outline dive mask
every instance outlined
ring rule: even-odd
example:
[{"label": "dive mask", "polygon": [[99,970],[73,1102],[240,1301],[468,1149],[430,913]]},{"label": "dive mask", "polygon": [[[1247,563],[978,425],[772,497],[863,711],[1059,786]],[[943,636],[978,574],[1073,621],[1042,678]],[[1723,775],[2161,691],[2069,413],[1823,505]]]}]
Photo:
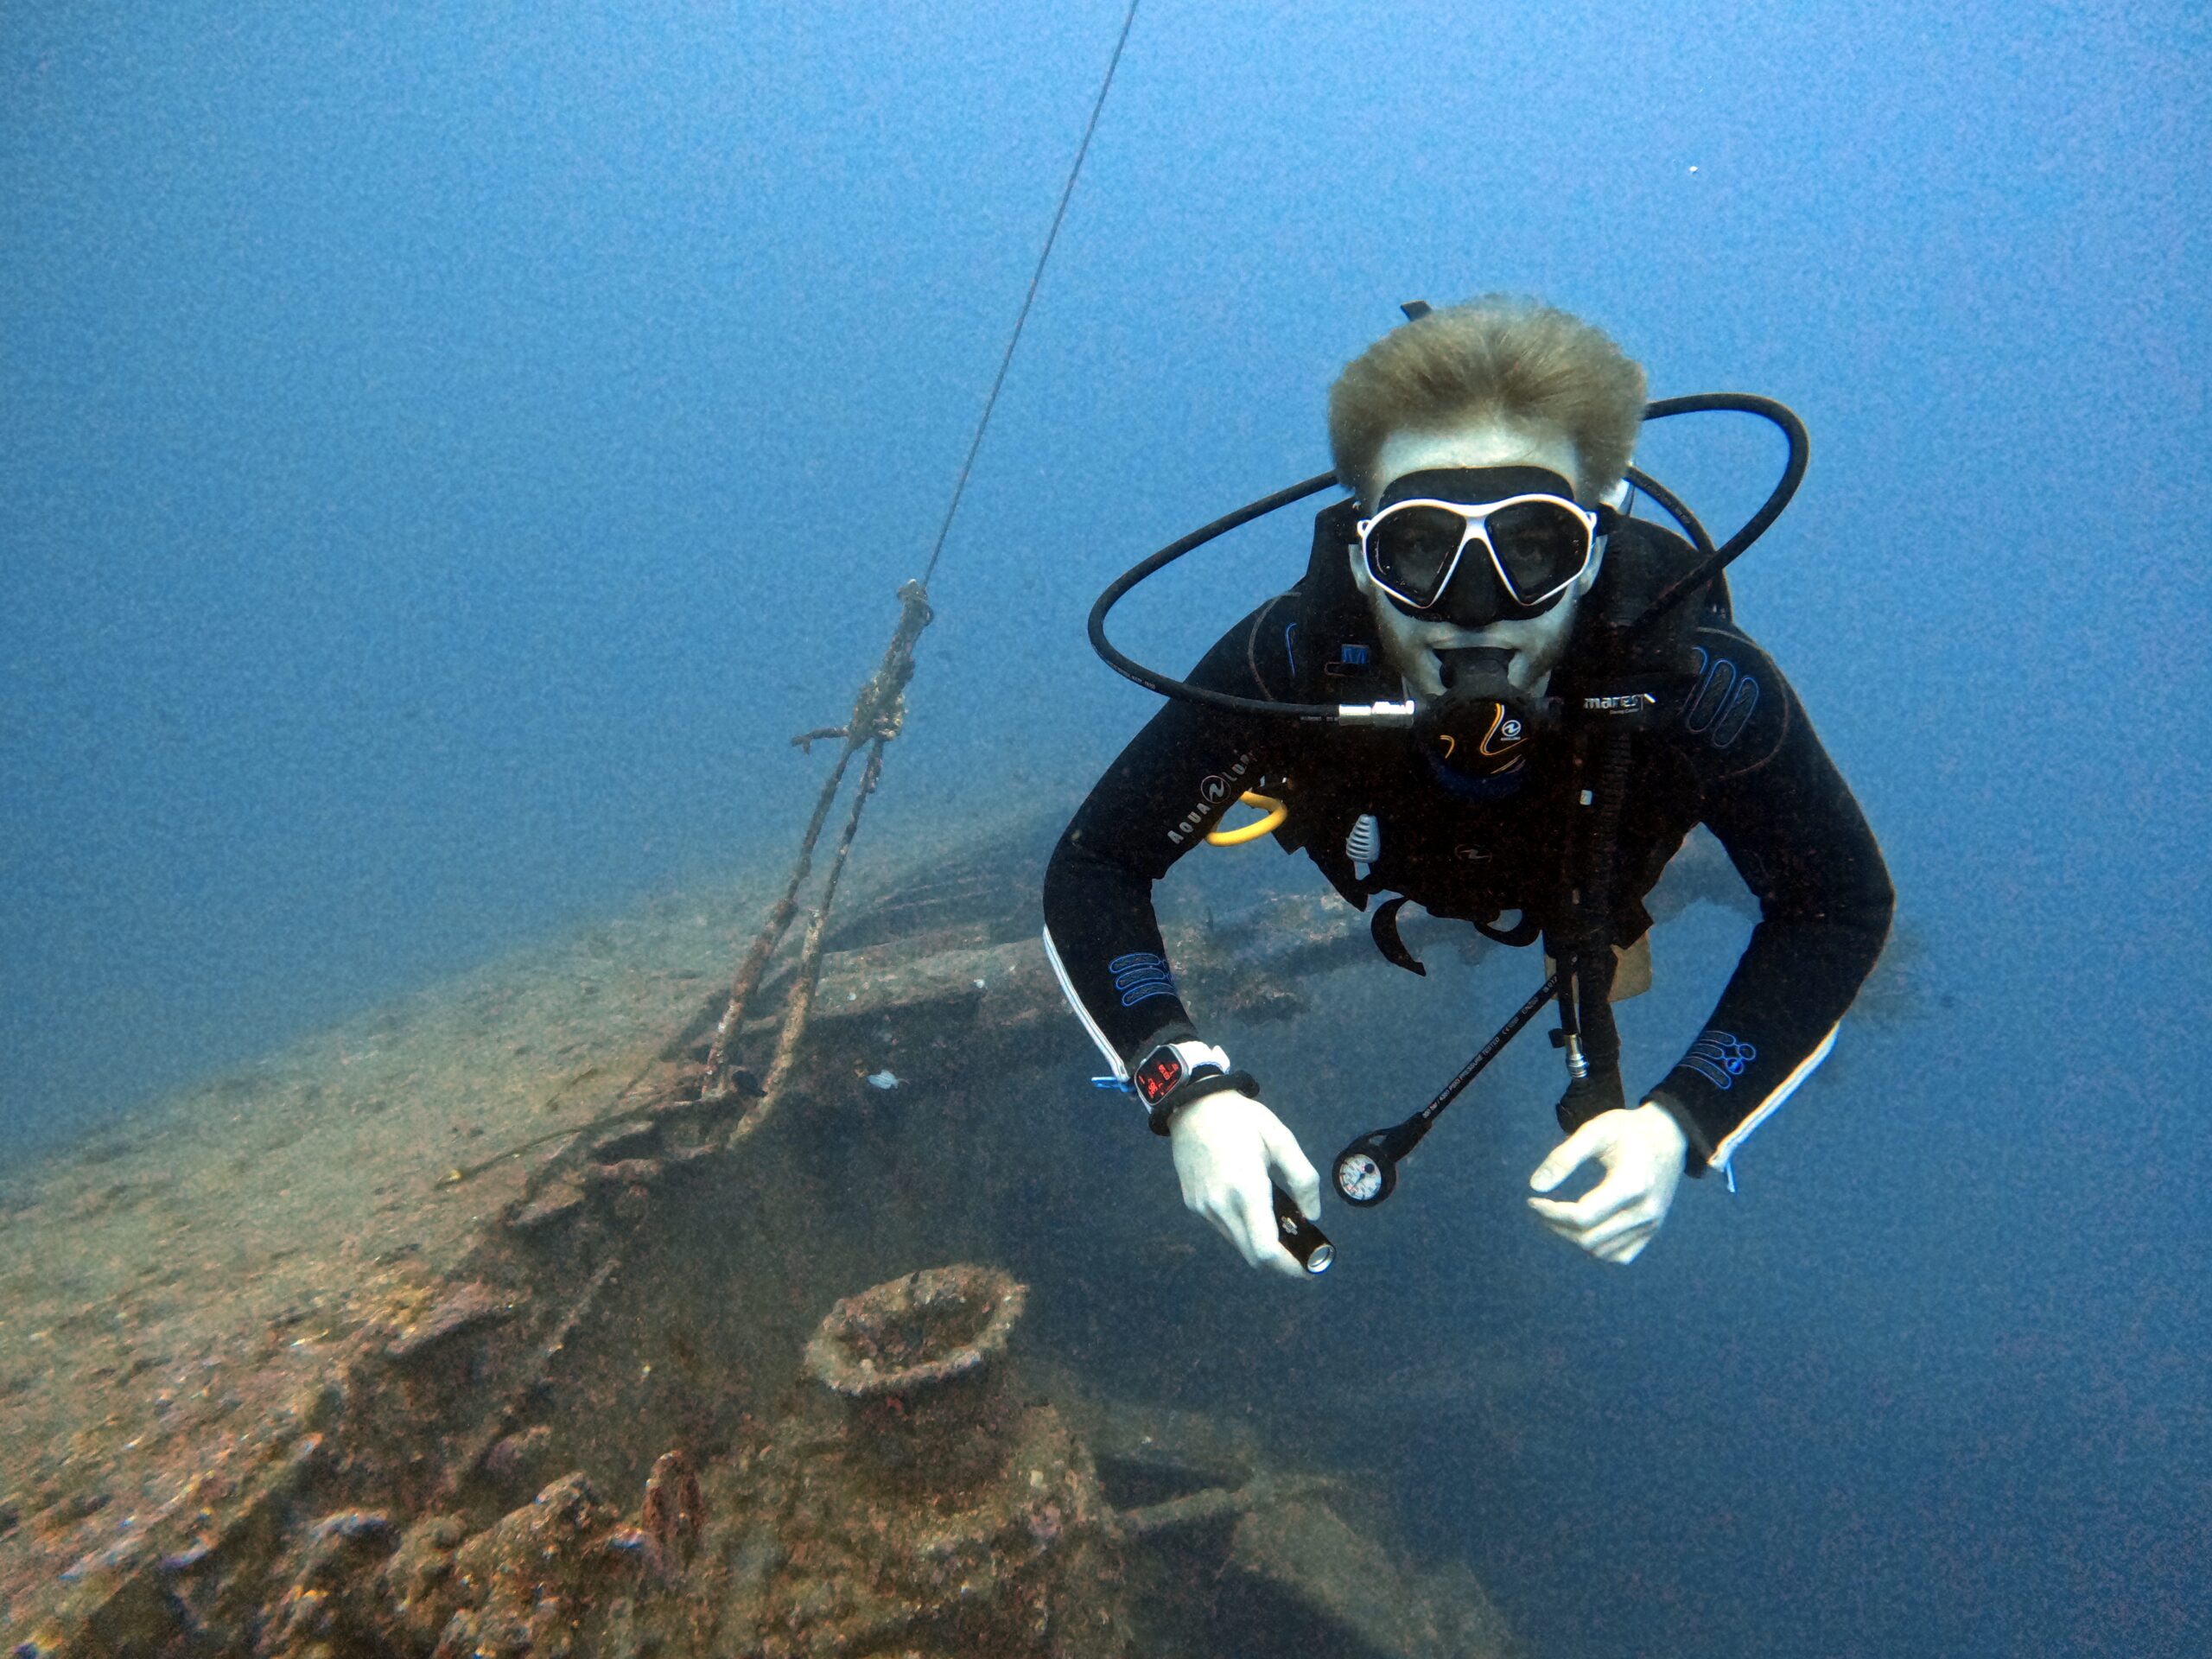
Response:
[{"label": "dive mask", "polygon": [[1364,568],[1377,587],[1404,613],[1475,629],[1505,618],[1541,615],[1569,590],[1590,566],[1598,537],[1610,529],[1611,508],[1585,509],[1572,499],[1568,481],[1545,468],[1517,467],[1430,469],[1393,480],[1375,515],[1357,524]]}]

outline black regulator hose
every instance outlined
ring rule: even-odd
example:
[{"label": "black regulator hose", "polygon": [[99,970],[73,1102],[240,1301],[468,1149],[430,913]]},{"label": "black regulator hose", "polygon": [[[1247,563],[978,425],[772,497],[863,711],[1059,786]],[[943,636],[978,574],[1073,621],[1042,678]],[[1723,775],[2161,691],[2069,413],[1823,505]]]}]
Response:
[{"label": "black regulator hose", "polygon": [[[1757,394],[1719,392],[1682,396],[1651,402],[1643,413],[1647,423],[1681,414],[1715,411],[1746,412],[1766,419],[1782,431],[1789,449],[1782,476],[1760,508],[1727,541],[1716,548],[1693,512],[1671,492],[1637,468],[1629,468],[1627,478],[1680,524],[1695,549],[1705,556],[1694,569],[1664,589],[1646,613],[1628,627],[1624,643],[1630,643],[1680,598],[1710,582],[1757,541],[1788,505],[1804,477],[1810,443],[1803,423],[1784,404]],[[1141,582],[1207,542],[1338,483],[1331,471],[1284,488],[1210,522],[1158,550],[1115,580],[1099,596],[1087,617],[1087,637],[1099,657],[1122,676],[1155,693],[1232,712],[1313,723],[1376,717],[1369,711],[1333,704],[1277,702],[1201,688],[1148,669],[1118,650],[1106,637],[1105,620],[1116,604]]]},{"label": "black regulator hose", "polygon": [[1696,551],[1708,559],[1716,552],[1707,531],[1692,510],[1671,490],[1632,465],[1626,469],[1625,475],[1631,486],[1656,502],[1681,527]]},{"label": "black regulator hose", "polygon": [[[1710,582],[1756,542],[1789,505],[1802,480],[1809,461],[1809,435],[1802,420],[1785,404],[1756,394],[1726,392],[1688,395],[1657,401],[1646,405],[1645,422],[1680,414],[1714,411],[1747,412],[1768,420],[1783,432],[1788,450],[1783,474],[1761,506],[1725,543],[1713,550],[1700,525],[1690,538],[1708,556],[1694,569],[1662,591],[1642,617],[1628,626],[1626,639],[1632,641],[1683,596]],[[1666,510],[1691,528],[1695,520],[1684,518],[1669,497],[1653,493]],[[1650,493],[1649,483],[1639,477],[1633,481]]]},{"label": "black regulator hose", "polygon": [[1338,483],[1333,470],[1278,491],[1207,524],[1159,550],[1114,581],[1099,596],[1088,615],[1088,636],[1094,651],[1114,670],[1154,693],[1239,713],[1297,717],[1309,721],[1332,721],[1339,717],[1338,705],[1273,702],[1195,686],[1147,669],[1116,649],[1106,638],[1104,622],[1112,607],[1136,585],[1207,542]]}]

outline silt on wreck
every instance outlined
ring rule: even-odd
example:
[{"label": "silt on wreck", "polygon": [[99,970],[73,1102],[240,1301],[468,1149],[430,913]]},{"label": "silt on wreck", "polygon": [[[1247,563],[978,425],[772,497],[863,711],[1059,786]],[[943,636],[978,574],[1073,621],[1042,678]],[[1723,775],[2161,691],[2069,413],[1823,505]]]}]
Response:
[{"label": "silt on wreck", "polygon": [[[747,1130],[749,1091],[701,1098],[699,1063],[724,1001],[730,924],[680,899],[348,1028],[257,1075],[200,1090],[175,1113],[121,1126],[0,1198],[0,1281],[12,1294],[0,1403],[0,1577],[14,1652],[24,1655],[1211,1655],[1294,1640],[1308,1655],[1497,1656],[1516,1647],[1465,1565],[1410,1566],[1351,1471],[1298,1464],[1237,1418],[1171,1410],[1099,1387],[1071,1341],[1087,1273],[1161,1249],[1158,1212],[1100,1200],[1095,1115],[1036,1109],[1096,1068],[1039,948],[1028,887],[1007,872],[1042,863],[1039,829],[1027,825],[886,875],[849,899],[831,933],[802,1061],[772,1115]],[[1222,924],[1171,929],[1170,945],[1194,998],[1261,1020],[1296,1011],[1300,981],[1368,957],[1361,918],[1322,897],[1275,899]],[[772,978],[735,1051],[749,1059],[775,1034]],[[1033,1241],[1079,1216],[1080,1246],[1057,1265]]]}]

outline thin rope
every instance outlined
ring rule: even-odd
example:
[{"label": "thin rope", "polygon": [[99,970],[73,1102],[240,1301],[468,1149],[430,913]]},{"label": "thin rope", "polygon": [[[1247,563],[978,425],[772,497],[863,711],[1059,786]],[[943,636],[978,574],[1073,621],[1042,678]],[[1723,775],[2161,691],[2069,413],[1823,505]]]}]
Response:
[{"label": "thin rope", "polygon": [[[798,894],[811,870],[811,857],[853,756],[863,747],[869,751],[843,831],[836,847],[821,899],[804,932],[768,1077],[753,1104],[723,1141],[725,1147],[747,1138],[772,1113],[794,1067],[810,1014],[830,915],[864,807],[881,776],[885,745],[903,728],[905,689],[914,671],[913,647],[933,616],[925,587],[937,567],[1061,227],[1136,16],[1139,0],[1131,1],[1051,226],[922,577],[899,587],[902,615],[881,663],[860,691],[846,726],[804,733],[791,741],[803,748],[830,738],[843,740],[837,762],[821,790],[785,890],[741,964],[708,1052],[695,1096],[674,1094],[643,1105],[625,1104],[631,1090],[652,1067],[650,1062],[626,1084],[608,1107],[592,1119],[507,1148],[479,1164],[449,1171],[445,1184],[469,1179],[505,1160],[551,1140],[606,1126],[617,1121],[728,1100],[741,1090],[738,1077],[729,1070],[728,1055],[770,959],[796,917]],[[555,1171],[550,1163],[534,1173],[525,1188],[532,1192]]]},{"label": "thin rope", "polygon": [[944,547],[997,401],[1058,234],[1136,15],[1139,0],[1132,0],[1052,224],[1007,346],[921,580],[925,588],[932,576]]},{"label": "thin rope", "polygon": [[776,1062],[763,1097],[741,1125],[740,1135],[749,1132],[771,1108],[791,1067],[811,1007],[812,976],[818,967],[821,938],[861,808],[880,777],[883,742],[897,734],[903,719],[903,691],[913,671],[913,646],[932,615],[925,588],[938,563],[1067,212],[1137,12],[1139,0],[1131,1],[1042,248],[922,577],[901,587],[902,620],[879,670],[861,691],[847,726],[807,733],[794,741],[802,746],[835,736],[845,743],[837,765],[823,787],[785,893],[741,964],[709,1048],[702,1080],[702,1096],[723,1093],[734,1084],[728,1071],[728,1055],[769,960],[796,915],[798,894],[810,870],[811,855],[853,753],[873,741],[869,760],[823,894],[803,945]]},{"label": "thin rope", "polygon": [[[757,936],[736,976],[707,1058],[702,1093],[715,1094],[728,1087],[728,1055],[768,961],[796,914],[798,895],[810,870],[812,855],[853,754],[872,741],[875,745],[858,801],[864,802],[880,772],[882,745],[901,730],[904,716],[903,691],[914,672],[913,645],[933,615],[918,582],[901,586],[902,619],[877,671],[862,687],[846,727],[801,734],[792,742],[810,750],[812,742],[836,737],[843,741],[837,763],[822,788],[784,894]],[[822,905],[824,915],[837,883],[834,869]],[[857,828],[857,801],[853,828]]]},{"label": "thin rope", "polygon": [[868,798],[880,780],[887,733],[874,738],[843,831],[834,851],[822,896],[806,931],[772,1062],[760,1095],[723,1140],[724,1147],[736,1144],[753,1134],[777,1107],[798,1062],[800,1048],[812,1011],[828,924],[841,877]]}]

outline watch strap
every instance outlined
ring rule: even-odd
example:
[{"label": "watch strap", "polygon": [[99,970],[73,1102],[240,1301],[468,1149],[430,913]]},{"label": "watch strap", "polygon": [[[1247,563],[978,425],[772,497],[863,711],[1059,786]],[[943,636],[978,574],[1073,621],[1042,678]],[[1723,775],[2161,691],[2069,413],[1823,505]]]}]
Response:
[{"label": "watch strap", "polygon": [[1234,1091],[1255,1096],[1259,1085],[1251,1073],[1242,1070],[1225,1073],[1210,1072],[1191,1078],[1148,1110],[1148,1122],[1154,1135],[1165,1136],[1170,1134],[1175,1116],[1186,1107],[1212,1094]]}]

